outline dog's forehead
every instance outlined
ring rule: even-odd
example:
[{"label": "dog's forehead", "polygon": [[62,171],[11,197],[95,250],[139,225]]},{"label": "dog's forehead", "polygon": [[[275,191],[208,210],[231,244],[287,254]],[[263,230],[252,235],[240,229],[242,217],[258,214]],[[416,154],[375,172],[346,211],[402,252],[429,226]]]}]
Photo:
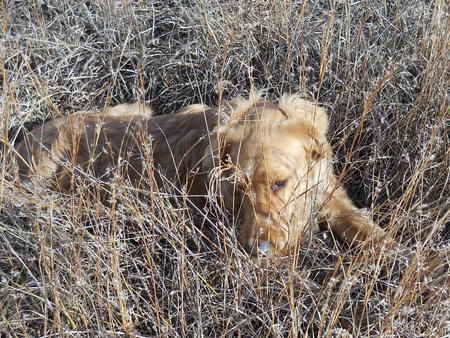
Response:
[{"label": "dog's forehead", "polygon": [[273,101],[260,101],[250,108],[246,113],[246,119],[251,120],[255,122],[278,122],[286,119],[286,115],[284,113],[279,107],[277,103]]},{"label": "dog's forehead", "polygon": [[276,102],[272,101],[261,101],[263,102],[258,102],[255,106],[256,109],[260,111],[269,110],[279,110],[278,104]]},{"label": "dog's forehead", "polygon": [[293,170],[298,166],[300,161],[304,158],[303,153],[304,147],[301,146],[301,141],[297,138],[287,135],[272,135],[274,134],[261,137],[255,137],[245,140],[240,150],[240,154],[237,160],[239,167],[243,170],[245,174],[250,176],[256,174],[269,172],[278,174],[282,176]]}]

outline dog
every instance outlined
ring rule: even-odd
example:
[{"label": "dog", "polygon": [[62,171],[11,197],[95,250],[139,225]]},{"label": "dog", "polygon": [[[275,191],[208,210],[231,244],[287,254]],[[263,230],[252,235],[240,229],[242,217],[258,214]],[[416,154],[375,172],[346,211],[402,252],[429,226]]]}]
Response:
[{"label": "dog", "polygon": [[277,256],[300,244],[309,232],[319,231],[319,224],[327,223],[335,235],[351,245],[371,241],[380,242],[388,238],[385,232],[361,211],[356,208],[333,172],[331,147],[327,139],[328,117],[323,108],[297,94],[284,95],[276,101],[262,100],[260,92],[252,91],[247,99],[237,98],[213,108],[199,104],[187,106],[175,113],[154,116],[150,108],[137,104],[108,108],[104,113],[80,112],[48,122],[29,133],[17,144],[15,160],[18,177],[23,180],[38,179],[49,181],[56,190],[73,191],[81,181],[73,178],[96,180],[102,183],[102,190],[106,196],[114,176],[120,175],[138,189],[145,190],[151,184],[162,190],[168,183],[185,192],[196,207],[203,208],[211,195],[217,196],[221,203],[239,219],[238,237],[244,248],[252,257],[260,258]]}]

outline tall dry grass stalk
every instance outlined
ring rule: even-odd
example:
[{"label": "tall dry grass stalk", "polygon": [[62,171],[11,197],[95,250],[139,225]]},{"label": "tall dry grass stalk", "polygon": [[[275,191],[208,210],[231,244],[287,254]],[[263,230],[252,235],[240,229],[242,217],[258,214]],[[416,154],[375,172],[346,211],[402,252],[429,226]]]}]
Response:
[{"label": "tall dry grass stalk", "polygon": [[[445,1],[250,1],[67,1],[1,1],[1,137],[3,145],[0,190],[0,334],[8,336],[217,336],[334,337],[367,336],[442,337],[449,333],[449,135],[449,49],[450,45],[449,4]],[[250,87],[266,88],[268,97],[276,97],[285,92],[302,91],[327,106],[332,124],[330,135],[337,156],[336,169],[344,173],[350,195],[396,238],[400,247],[380,253],[348,251],[327,232],[312,237],[284,266],[262,268],[254,265],[239,249],[230,216],[217,209],[193,213],[183,198],[174,200],[171,195],[184,195],[169,185],[163,192],[147,191],[145,199],[118,176],[109,206],[102,205],[86,186],[68,196],[35,184],[15,184],[7,179],[4,160],[21,129],[75,111],[103,107],[122,102],[147,101],[160,113],[169,113],[189,103],[215,104],[248,91]]]}]

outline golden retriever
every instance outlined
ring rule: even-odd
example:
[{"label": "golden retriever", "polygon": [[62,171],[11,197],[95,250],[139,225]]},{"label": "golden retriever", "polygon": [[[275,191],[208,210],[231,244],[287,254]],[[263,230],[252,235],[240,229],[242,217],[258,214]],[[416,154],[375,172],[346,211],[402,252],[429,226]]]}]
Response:
[{"label": "golden retriever", "polygon": [[237,98],[213,108],[202,105],[187,106],[176,113],[152,117],[150,108],[140,105],[122,105],[110,108],[105,113],[81,112],[49,122],[27,134],[16,147],[18,174],[23,179],[38,177],[50,180],[56,189],[69,190],[75,189],[74,176],[100,180],[106,191],[114,176],[119,174],[139,190],[154,184],[160,189],[168,182],[185,191],[192,202],[200,208],[206,204],[208,194],[216,194],[223,203],[240,221],[238,235],[247,252],[256,257],[277,255],[298,244],[309,230],[318,230],[318,224],[326,221],[337,236],[351,244],[373,239],[378,241],[386,237],[385,232],[355,207],[333,173],[330,144],[327,140],[328,117],[322,108],[298,95],[284,95],[277,101],[263,101],[259,93],[252,91],[248,99]]}]

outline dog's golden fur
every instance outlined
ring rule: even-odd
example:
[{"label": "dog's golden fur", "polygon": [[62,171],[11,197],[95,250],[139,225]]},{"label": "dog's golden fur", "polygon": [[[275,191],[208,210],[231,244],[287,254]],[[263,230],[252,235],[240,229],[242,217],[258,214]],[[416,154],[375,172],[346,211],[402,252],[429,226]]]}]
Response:
[{"label": "dog's golden fur", "polygon": [[[49,122],[31,132],[16,146],[18,174],[23,179],[37,176],[51,181],[57,189],[70,190],[74,188],[74,176],[94,177],[102,182],[110,182],[118,172],[136,187],[144,190],[149,182],[154,182],[160,188],[168,182],[187,192],[194,204],[201,208],[206,201],[205,196],[212,193],[219,194],[226,208],[232,211],[241,221],[239,237],[247,251],[254,255],[273,255],[299,243],[308,230],[317,230],[319,222],[326,221],[336,235],[351,244],[369,239],[380,239],[385,236],[383,231],[355,207],[333,173],[331,158],[332,152],[326,137],[328,126],[328,118],[323,108],[296,95],[286,95],[276,101],[263,101],[258,93],[252,91],[248,99],[239,98],[222,104],[220,109],[197,105],[188,106],[173,114],[154,117],[146,106],[124,105],[111,108],[103,113],[81,112]],[[219,187],[212,192],[211,186]]]}]

